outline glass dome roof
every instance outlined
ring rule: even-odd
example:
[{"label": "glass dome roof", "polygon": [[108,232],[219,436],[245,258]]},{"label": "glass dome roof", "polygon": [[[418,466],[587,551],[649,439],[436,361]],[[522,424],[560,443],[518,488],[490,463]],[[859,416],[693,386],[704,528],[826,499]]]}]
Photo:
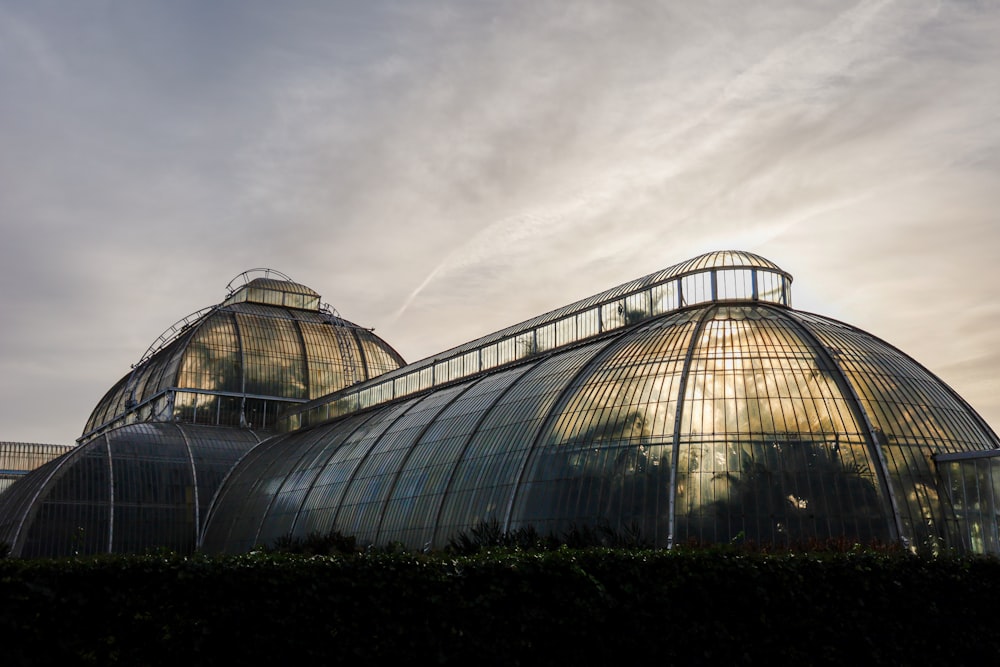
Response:
[{"label": "glass dome roof", "polygon": [[[117,426],[138,421],[174,421],[271,429],[283,409],[361,382],[403,365],[403,360],[395,350],[373,332],[344,319],[320,302],[319,294],[271,269],[246,272],[231,283],[225,301],[192,314],[169,328],[149,348],[136,365],[99,402],[87,422],[82,440]],[[252,277],[252,272],[266,272],[263,277]],[[232,287],[241,278],[244,284]]]},{"label": "glass dome roof", "polygon": [[[256,446],[236,467],[214,503],[203,541],[207,551],[239,552],[285,536],[337,530],[375,544],[398,542],[414,548],[441,547],[456,533],[494,519],[509,531],[530,525],[543,534],[590,524],[637,530],[657,546],[745,541],[763,545],[802,545],[826,541],[891,544],[934,554],[948,548],[999,552],[1000,441],[986,423],[945,383],[893,346],[855,327],[767,300],[712,298],[700,304],[674,307],[572,342],[394,397],[389,393],[325,422],[321,418]],[[771,274],[786,275],[773,264],[749,253],[708,254],[667,271],[676,276],[752,264]],[[393,373],[409,378],[409,366]]]}]

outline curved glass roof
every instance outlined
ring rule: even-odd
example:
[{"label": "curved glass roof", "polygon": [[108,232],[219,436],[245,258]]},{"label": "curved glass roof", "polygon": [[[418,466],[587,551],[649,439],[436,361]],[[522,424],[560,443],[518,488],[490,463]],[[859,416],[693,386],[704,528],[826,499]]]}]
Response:
[{"label": "curved glass roof", "polygon": [[11,554],[18,557],[57,557],[81,554],[116,553],[140,553],[153,548],[167,548],[180,553],[191,553],[205,520],[209,503],[228,471],[242,455],[261,440],[252,430],[179,424],[147,423],[134,424],[106,432],[32,471],[0,496],[0,541],[11,546]]},{"label": "curved glass roof", "polygon": [[116,426],[137,421],[166,421],[273,428],[278,414],[286,408],[353,385],[399,367],[404,362],[397,352],[371,331],[346,320],[320,303],[320,296],[309,288],[287,280],[272,277],[277,273],[269,270],[267,276],[245,280],[223,303],[202,310],[178,322],[157,339],[131,371],[112,387],[96,406],[85,427],[82,440]]},{"label": "curved glass roof", "polygon": [[747,268],[752,267],[769,269],[783,274],[782,268],[764,257],[749,252],[737,250],[725,250],[706,253],[676,265],[670,269],[675,275],[714,268]]},{"label": "curved glass roof", "polygon": [[772,262],[752,253],[732,250],[708,253],[587,298],[385,374],[372,381],[355,386],[286,413],[278,427],[291,430],[449,383],[482,372],[604,335],[624,327],[633,326],[648,318],[705,303],[738,302],[763,302],[790,307],[792,276]]},{"label": "curved glass roof", "polygon": [[997,435],[946,384],[897,349],[865,332],[836,321],[765,302],[712,302],[669,312],[582,342],[311,427],[279,435],[255,448],[236,467],[212,507],[203,542],[207,551],[240,552],[285,536],[337,530],[374,545],[398,541],[412,548],[441,547],[458,532],[495,518],[507,531],[530,525],[543,534],[583,525],[608,525],[617,530],[636,528],[657,546],[697,543],[813,544],[827,540],[901,545],[928,553],[950,548],[1000,551],[995,505],[983,488],[993,468],[957,469],[947,487],[938,472],[934,457],[978,455],[999,463]]},{"label": "curved glass roof", "polygon": [[[701,256],[406,367],[386,343],[328,310],[289,306],[286,295],[313,297],[293,287],[244,279],[244,297],[208,309],[172,329],[101,401],[80,447],[32,472],[0,497],[0,540],[14,544],[17,555],[65,555],[67,549],[129,551],[160,545],[188,551],[195,532],[207,552],[238,552],[285,537],[337,530],[375,544],[398,542],[412,548],[440,547],[458,532],[495,519],[506,531],[531,526],[543,534],[591,525],[638,532],[657,546],[743,542],[762,545],[895,544],[919,552],[967,551],[1000,554],[1000,438],[947,384],[892,345],[847,324],[790,308],[790,275],[755,254],[728,251]],[[255,428],[273,425],[277,409],[289,408],[291,428],[256,445]],[[323,386],[347,387],[310,401]],[[218,488],[206,522],[205,501]]]}]

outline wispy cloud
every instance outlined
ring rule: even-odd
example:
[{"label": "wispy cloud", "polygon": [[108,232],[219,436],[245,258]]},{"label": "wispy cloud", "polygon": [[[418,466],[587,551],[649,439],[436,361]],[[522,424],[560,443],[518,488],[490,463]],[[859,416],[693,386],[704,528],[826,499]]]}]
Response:
[{"label": "wispy cloud", "polygon": [[[0,3],[0,214],[3,218],[0,279],[19,288],[0,295],[6,318],[0,337],[4,438],[66,441],[76,435],[92,405],[162,329],[183,315],[222,298],[225,282],[245,268],[270,265],[317,289],[351,320],[373,326],[409,358],[419,357],[715,247],[749,246],[797,273],[797,305],[846,319],[890,340],[938,372],[1000,425],[1000,387],[983,368],[997,368],[989,341],[977,333],[1000,325],[993,294],[1000,164],[1000,7],[991,2],[872,1],[860,2],[459,2],[429,0],[410,3],[101,3],[82,5]],[[51,378],[62,377],[66,391],[52,391]]]}]

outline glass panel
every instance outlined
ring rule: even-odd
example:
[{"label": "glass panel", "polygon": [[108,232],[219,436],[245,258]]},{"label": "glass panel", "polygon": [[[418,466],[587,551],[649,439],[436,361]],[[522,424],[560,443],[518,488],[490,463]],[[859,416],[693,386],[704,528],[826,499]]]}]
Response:
[{"label": "glass panel", "polygon": [[373,541],[377,538],[382,520],[382,513],[393,490],[400,469],[420,436],[429,424],[452,399],[465,389],[462,385],[433,393],[416,402],[407,413],[396,420],[371,447],[351,480],[342,500],[337,518],[337,525],[345,535],[364,536]]},{"label": "glass panel", "polygon": [[676,309],[680,307],[677,281],[671,281],[662,285],[654,286],[651,290],[651,308],[654,315],[662,314]]},{"label": "glass panel", "polygon": [[1000,457],[990,456],[943,462],[938,465],[946,495],[946,501],[954,516],[946,533],[949,546],[966,552],[995,555],[1000,553],[1000,502]]},{"label": "glass panel", "polygon": [[177,387],[201,389],[213,391],[242,391],[242,376],[240,360],[240,347],[232,317],[229,313],[217,313],[207,317],[199,326],[196,333],[191,339],[184,353],[177,380]]},{"label": "glass panel", "polygon": [[[364,541],[374,541],[376,534],[366,527],[365,532],[347,532],[338,517],[345,494],[358,470],[382,435],[396,420],[407,412],[417,401],[413,399],[394,405],[365,417],[364,421],[335,422],[327,432],[333,435],[326,448],[329,455],[316,479],[314,486],[305,499],[296,527],[296,534],[306,535],[314,531],[327,532],[333,528]],[[357,429],[346,434],[348,427]],[[324,430],[329,427],[318,427]]]},{"label": "glass panel", "polygon": [[328,394],[348,386],[351,375],[345,371],[345,364],[337,338],[338,331],[331,325],[326,323],[300,322],[299,325],[304,344],[308,370],[308,398],[315,398]]},{"label": "glass panel", "polygon": [[574,382],[574,387],[540,440],[544,444],[536,454],[526,477],[525,491],[519,495],[512,520],[515,525],[532,524],[542,532],[563,533],[575,525],[606,526],[620,532],[634,531],[664,547],[669,533],[669,508],[670,456],[681,371],[695,323],[685,315],[652,324],[606,351],[601,361]]},{"label": "glass panel", "polygon": [[802,546],[816,540],[845,537],[862,542],[890,541],[889,504],[879,488],[876,463],[870,460],[863,426],[856,422],[830,368],[780,313],[751,307],[720,307],[699,336],[686,386],[677,475],[675,541],[727,542],[736,538],[758,544]]},{"label": "glass panel", "polygon": [[303,399],[308,398],[302,338],[295,323],[287,320],[238,313],[236,317],[244,349],[245,390],[247,394],[278,396]]},{"label": "glass panel", "polygon": [[249,493],[249,502],[244,501],[244,510],[248,516],[246,541],[253,544],[270,545],[280,538],[293,534],[294,524],[306,492],[318,473],[314,459],[322,448],[323,431],[316,429],[302,434],[295,449],[289,447],[284,436],[269,441],[257,449],[267,448],[254,459],[256,469],[267,482],[253,485],[248,492],[245,484],[243,493]]},{"label": "glass panel", "polygon": [[682,306],[689,306],[712,301],[711,272],[704,272],[683,277],[681,280],[682,300]]},{"label": "glass panel", "polygon": [[623,317],[625,325],[630,325],[647,319],[651,314],[650,296],[648,292],[642,292],[632,295],[626,298],[624,304]]},{"label": "glass panel", "polygon": [[550,324],[537,329],[535,333],[536,352],[543,352],[553,349],[556,345],[556,333],[555,324]]},{"label": "glass panel", "polygon": [[379,536],[380,543],[399,541],[416,546],[430,546],[433,542],[436,523],[442,502],[452,482],[454,470],[469,440],[491,407],[529,367],[523,366],[481,379],[465,391],[436,417],[412,449],[402,468],[398,480],[386,507],[385,516]]},{"label": "glass panel", "polygon": [[806,314],[797,314],[828,349],[853,385],[874,429],[877,443],[886,460],[906,536],[918,550],[934,553],[947,546],[945,528],[950,512],[945,510],[945,499],[940,496],[932,458],[937,453],[991,450],[1000,444],[988,429],[969,416],[970,410],[938,380],[917,364],[893,348],[862,332]]},{"label": "glass panel", "polygon": [[744,269],[718,270],[717,274],[718,300],[750,300],[753,296],[753,271]]},{"label": "glass panel", "polygon": [[561,320],[555,324],[556,332],[556,344],[561,346],[577,341],[576,322],[576,317],[569,317]]},{"label": "glass panel", "polygon": [[502,395],[476,430],[463,452],[444,498],[436,533],[432,540],[435,545],[442,545],[459,530],[466,530],[481,521],[491,519],[504,520],[524,463],[539,430],[555,402],[582,366],[608,345],[608,341],[579,348],[537,363],[514,384],[509,392]]},{"label": "glass panel", "polygon": [[781,275],[766,271],[757,270],[758,290],[758,296],[759,300],[775,303],[784,303],[783,295],[784,291],[783,277]]},{"label": "glass panel", "polygon": [[599,309],[594,308],[584,312],[576,316],[576,327],[578,340],[597,335],[601,332]]}]

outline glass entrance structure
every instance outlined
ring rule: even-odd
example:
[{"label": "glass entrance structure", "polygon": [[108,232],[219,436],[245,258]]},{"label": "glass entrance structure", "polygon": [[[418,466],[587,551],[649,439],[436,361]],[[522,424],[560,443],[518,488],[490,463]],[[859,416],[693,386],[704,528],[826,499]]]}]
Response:
[{"label": "glass entrance structure", "polygon": [[213,504],[201,545],[209,552],[238,552],[285,537],[335,530],[375,544],[398,542],[413,548],[437,548],[483,521],[497,521],[508,531],[531,525],[543,534],[585,524],[636,530],[658,547],[744,540],[762,545],[795,546],[830,540],[890,544],[920,552],[996,551],[997,510],[991,477],[1000,441],[986,423],[945,383],[896,348],[854,326],[791,308],[791,276],[768,260],[749,253],[732,251],[707,254],[290,410],[279,421],[283,432],[252,449],[232,471]]}]

